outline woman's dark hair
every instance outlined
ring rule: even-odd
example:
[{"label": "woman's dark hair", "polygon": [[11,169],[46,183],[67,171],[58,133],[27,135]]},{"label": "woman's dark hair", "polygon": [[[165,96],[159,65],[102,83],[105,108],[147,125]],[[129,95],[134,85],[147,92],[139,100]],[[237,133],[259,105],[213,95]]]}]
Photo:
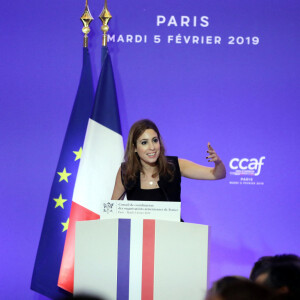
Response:
[{"label": "woman's dark hair", "polygon": [[157,172],[151,176],[155,177],[157,175],[172,179],[173,177],[173,165],[167,161],[165,154],[165,148],[159,131],[155,123],[150,120],[146,119],[142,119],[142,120],[135,122],[132,126],[130,130],[127,142],[124,159],[125,161],[122,165],[122,175],[123,183],[125,186],[131,181],[136,182],[136,176],[139,172],[143,172],[142,163],[141,165],[140,159],[136,152],[137,140],[147,129],[151,129],[155,131],[159,140],[160,146],[160,152],[159,156],[157,160]]}]

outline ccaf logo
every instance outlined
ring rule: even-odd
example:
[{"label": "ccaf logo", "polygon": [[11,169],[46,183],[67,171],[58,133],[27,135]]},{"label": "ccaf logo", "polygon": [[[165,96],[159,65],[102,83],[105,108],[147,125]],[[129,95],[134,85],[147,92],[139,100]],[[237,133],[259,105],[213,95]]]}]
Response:
[{"label": "ccaf logo", "polygon": [[253,179],[260,175],[262,170],[262,166],[264,165],[265,156],[261,156],[259,159],[255,158],[249,158],[251,159],[245,158],[234,158],[230,160],[229,164],[230,170],[231,168],[230,175],[236,175],[240,177],[235,177],[235,180],[231,180],[230,179],[229,184],[241,185],[264,185],[264,182],[255,180]]},{"label": "ccaf logo", "polygon": [[254,158],[249,159],[247,158],[241,158],[243,159],[235,158],[231,159],[229,163],[229,166],[231,170],[230,175],[237,175],[242,176],[240,175],[256,176],[260,175],[262,168],[264,164],[265,156],[263,156],[258,159]]}]

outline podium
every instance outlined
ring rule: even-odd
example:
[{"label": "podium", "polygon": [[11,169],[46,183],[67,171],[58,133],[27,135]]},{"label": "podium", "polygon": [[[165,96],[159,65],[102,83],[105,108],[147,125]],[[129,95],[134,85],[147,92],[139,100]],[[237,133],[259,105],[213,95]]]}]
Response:
[{"label": "podium", "polygon": [[161,300],[204,299],[207,287],[208,237],[208,226],[204,225],[161,220],[136,218],[126,219],[106,219],[91,221],[76,222],[74,280],[74,295],[89,295],[109,300],[119,299],[142,300]]}]

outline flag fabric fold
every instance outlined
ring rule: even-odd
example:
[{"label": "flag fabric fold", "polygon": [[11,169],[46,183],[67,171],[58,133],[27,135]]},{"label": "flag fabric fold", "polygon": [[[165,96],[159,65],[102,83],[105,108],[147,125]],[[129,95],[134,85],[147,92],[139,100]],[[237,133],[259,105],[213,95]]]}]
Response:
[{"label": "flag fabric fold", "polygon": [[84,140],[89,118],[93,107],[94,93],[91,66],[90,57],[88,48],[83,48],[83,61],[81,75],[77,93],[69,121],[58,163],[52,185],[40,240],[37,252],[31,283],[31,289],[37,292],[53,299],[60,299],[68,295],[65,291],[58,287],[57,283],[69,221],[73,192]]},{"label": "flag fabric fold", "polygon": [[99,219],[101,203],[111,198],[112,193],[117,172],[123,159],[123,144],[115,84],[111,60],[107,47],[102,47],[102,66],[95,96],[94,105],[91,116],[89,120],[80,163],[73,195],[73,199],[69,224],[61,265],[58,283],[58,286],[72,293],[74,286],[74,268],[75,246],[75,225],[77,221]]}]

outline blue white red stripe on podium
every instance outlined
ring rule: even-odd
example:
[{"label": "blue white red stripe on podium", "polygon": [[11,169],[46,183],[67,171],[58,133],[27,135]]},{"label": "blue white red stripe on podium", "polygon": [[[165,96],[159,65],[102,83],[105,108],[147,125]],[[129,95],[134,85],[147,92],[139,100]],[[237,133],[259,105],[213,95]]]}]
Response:
[{"label": "blue white red stripe on podium", "polygon": [[153,220],[107,219],[103,220],[84,222],[77,222],[76,229],[76,247],[74,289],[74,294],[90,293],[107,299],[128,300],[177,299],[184,296],[190,299],[194,299],[193,295],[205,295],[207,280],[207,246],[208,230],[206,226],[176,222]]},{"label": "blue white red stripe on podium", "polygon": [[[143,299],[141,300],[153,299],[154,267],[155,229],[155,220],[140,220],[140,221],[125,219],[119,219],[118,228],[118,240],[117,285],[117,300],[126,299]],[[133,273],[139,276],[134,276],[129,281],[129,274],[133,275]],[[141,252],[141,256],[136,256],[136,254]],[[142,238],[140,238],[140,233],[142,233]],[[130,249],[133,245],[134,249]],[[130,297],[129,296],[129,291],[131,292]]]}]

